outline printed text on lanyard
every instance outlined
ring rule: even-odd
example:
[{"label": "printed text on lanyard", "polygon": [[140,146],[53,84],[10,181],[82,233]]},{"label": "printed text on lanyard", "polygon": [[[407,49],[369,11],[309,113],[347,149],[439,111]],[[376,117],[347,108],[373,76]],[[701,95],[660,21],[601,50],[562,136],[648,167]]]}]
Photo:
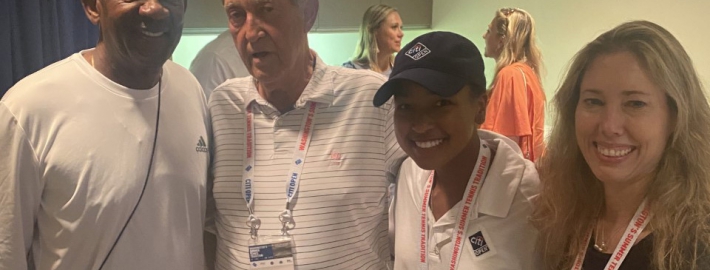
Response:
[{"label": "printed text on lanyard", "polygon": [[[631,248],[650,221],[650,210],[646,200],[644,200],[637,210],[634,216],[628,226],[622,238],[617,245],[610,259],[603,270],[613,270],[619,268],[628,254]],[[593,229],[590,229],[586,234],[586,240],[585,245],[581,247],[573,265],[572,270],[582,270],[582,268],[588,245],[591,238]]]},{"label": "printed text on lanyard", "polygon": [[[470,220],[469,216],[480,190],[487,173],[490,164],[491,152],[490,148],[481,141],[479,151],[479,155],[473,171],[467,185],[463,200],[463,205],[459,211],[457,222],[453,231],[453,250],[449,266],[449,270],[455,270],[459,261],[462,249],[464,236]],[[421,228],[420,241],[420,269],[424,270],[428,269],[428,241],[429,235],[428,220],[429,202],[435,174],[433,170],[428,179],[423,196],[420,221]]]},{"label": "printed text on lanyard", "polygon": [[[290,170],[287,177],[286,194],[286,203],[285,210],[279,215],[279,219],[282,224],[282,234],[287,235],[288,231],[294,228],[295,224],[292,213],[292,200],[297,195],[302,171],[306,156],[312,136],[312,131],[315,123],[314,119],[317,106],[317,103],[309,102],[305,106],[309,109],[304,116],[298,137]],[[246,141],[246,165],[243,173],[242,190],[242,194],[245,200],[250,214],[247,223],[250,228],[250,233],[253,238],[257,236],[261,221],[254,213],[254,201],[255,193],[253,188],[255,160],[255,136],[254,119],[252,106],[247,106],[247,115],[246,120],[247,124]]]}]

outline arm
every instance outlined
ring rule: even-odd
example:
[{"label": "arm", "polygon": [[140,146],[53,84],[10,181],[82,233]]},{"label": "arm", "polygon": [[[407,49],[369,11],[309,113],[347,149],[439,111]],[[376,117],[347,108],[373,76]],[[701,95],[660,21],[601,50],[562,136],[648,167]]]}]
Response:
[{"label": "arm", "polygon": [[[212,166],[210,163],[210,167],[208,170],[208,174],[206,188],[206,215],[203,236],[205,260],[206,269],[209,270],[215,269],[217,244],[217,235],[215,222],[216,206],[213,194],[213,183],[214,179],[212,171]],[[214,146],[213,144],[214,140],[211,140],[210,144],[211,148],[211,153],[214,153]]]},{"label": "arm", "polygon": [[395,231],[394,231],[396,219],[395,218],[395,206],[397,187],[396,185],[401,165],[406,158],[406,154],[400,147],[396,139],[394,128],[394,107],[390,101],[389,103],[384,105],[387,111],[385,125],[385,144],[386,150],[385,154],[386,160],[387,179],[390,186],[388,188],[388,195],[389,207],[388,211],[389,219],[389,227],[388,232],[390,240],[392,258],[394,258]]},{"label": "arm", "polygon": [[217,240],[216,235],[204,230],[203,234],[204,240],[205,263],[205,270],[211,270],[216,269],[216,246]]},{"label": "arm", "polygon": [[0,104],[0,149],[3,149],[3,153],[0,157],[0,206],[0,269],[28,269],[28,261],[34,234],[35,223],[40,204],[42,185],[39,174],[37,158],[28,140],[27,136],[15,117],[1,101]]},{"label": "arm", "polygon": [[213,191],[214,175],[213,168],[215,152],[214,137],[212,130],[211,115],[211,110],[208,108],[207,112],[209,116],[207,120],[207,127],[210,150],[210,161],[208,165],[208,169],[206,187],[206,213],[203,236],[204,246],[205,262],[206,270],[211,270],[216,269],[217,236],[215,220],[216,212],[216,203],[214,199]]},{"label": "arm", "polygon": [[397,176],[402,162],[406,159],[407,155],[400,147],[397,141],[394,129],[394,107],[391,102],[382,106],[387,110],[385,126],[385,145],[386,149],[385,156],[386,160],[387,178],[390,183],[396,183]]}]

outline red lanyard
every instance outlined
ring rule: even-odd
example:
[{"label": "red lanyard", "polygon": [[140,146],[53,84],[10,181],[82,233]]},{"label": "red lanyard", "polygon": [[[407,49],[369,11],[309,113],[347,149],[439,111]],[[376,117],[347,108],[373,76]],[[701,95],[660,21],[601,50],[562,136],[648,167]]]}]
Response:
[{"label": "red lanyard", "polygon": [[[637,210],[633,218],[627,227],[623,237],[617,245],[610,259],[604,269],[607,270],[613,270],[619,268],[628,254],[631,248],[649,222],[650,220],[650,210],[646,200],[644,200]],[[581,270],[592,233],[593,229],[591,229],[587,232],[585,245],[581,249],[577,256],[574,264],[572,270]]]},{"label": "red lanyard", "polygon": [[[478,159],[470,178],[467,186],[462,208],[460,209],[453,233],[453,250],[449,270],[456,270],[459,261],[465,232],[470,220],[469,215],[476,200],[488,170],[491,160],[491,151],[489,147],[481,141]],[[427,261],[428,257],[428,211],[429,203],[434,177],[434,171],[429,176],[423,196],[420,221],[421,225],[420,245],[420,270],[428,269],[428,265]]]}]

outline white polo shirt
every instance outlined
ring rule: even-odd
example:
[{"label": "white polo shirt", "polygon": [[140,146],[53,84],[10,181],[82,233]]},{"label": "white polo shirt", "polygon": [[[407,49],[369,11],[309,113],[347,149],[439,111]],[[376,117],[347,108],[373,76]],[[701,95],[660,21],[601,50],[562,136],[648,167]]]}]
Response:
[{"label": "white polo shirt", "polygon": [[[538,193],[539,178],[533,163],[524,159],[518,146],[511,140],[499,134],[479,129],[478,136],[488,144],[495,154],[487,176],[482,185],[481,191],[470,215],[470,221],[464,236],[465,241],[458,265],[458,270],[522,270],[531,270],[540,269],[538,258],[534,248],[539,234],[529,221],[529,217],[532,211],[532,200]],[[396,222],[395,227],[395,269],[419,269],[419,249],[421,204],[426,183],[431,172],[418,167],[413,160],[407,159],[402,165],[399,176],[395,207]],[[463,204],[459,202],[438,220],[434,221],[433,214],[429,212],[428,261],[429,269],[449,269],[453,246],[452,235],[459,210]]]},{"label": "white polo shirt", "polygon": [[291,232],[295,242],[295,260],[297,269],[386,269],[391,266],[390,245],[388,237],[387,187],[392,180],[404,155],[397,145],[393,130],[390,103],[378,108],[371,104],[376,91],[384,82],[384,77],[372,72],[327,66],[318,58],[313,76],[292,111],[282,114],[258,94],[252,77],[229,80],[214,90],[209,103],[213,124],[215,152],[213,168],[213,192],[216,205],[216,227],[218,236],[216,269],[249,269],[248,244],[250,237],[246,222],[249,214],[242,193],[242,175],[245,164],[246,106],[252,104],[255,132],[255,159],[253,188],[256,214],[261,220],[260,235],[281,235],[281,224],[278,219],[279,213],[285,209],[287,177],[304,114],[309,110],[305,106],[309,101],[317,104],[310,146],[307,152],[293,211],[296,226]]}]

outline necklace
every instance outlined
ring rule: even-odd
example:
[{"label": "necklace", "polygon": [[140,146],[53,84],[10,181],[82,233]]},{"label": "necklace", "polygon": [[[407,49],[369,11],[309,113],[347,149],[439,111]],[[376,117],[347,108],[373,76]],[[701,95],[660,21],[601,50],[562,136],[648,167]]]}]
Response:
[{"label": "necklace", "polygon": [[[599,222],[597,222],[598,224],[596,230],[597,228],[597,230],[594,237],[594,248],[600,252],[604,252],[605,248],[606,250],[606,245],[605,241],[603,223]],[[599,241],[598,237],[600,237],[602,241]]]}]

